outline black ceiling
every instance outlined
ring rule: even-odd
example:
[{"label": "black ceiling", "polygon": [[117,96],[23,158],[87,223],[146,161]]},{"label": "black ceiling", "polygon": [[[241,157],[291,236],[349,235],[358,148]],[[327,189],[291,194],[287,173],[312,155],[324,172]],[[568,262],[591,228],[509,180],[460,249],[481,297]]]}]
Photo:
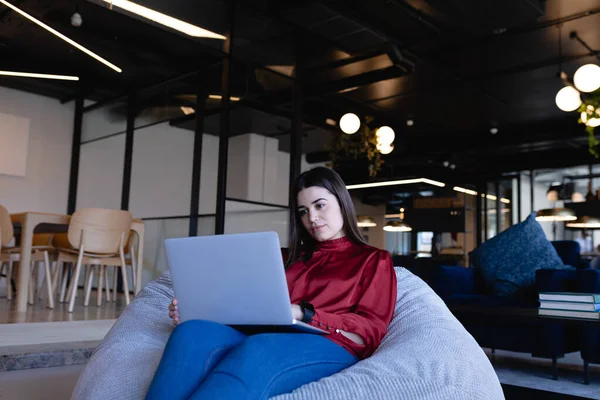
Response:
[{"label": "black ceiling", "polygon": [[[558,110],[553,99],[563,83],[556,77],[560,66],[570,77],[583,63],[600,63],[600,1],[592,0],[352,0],[293,1],[289,0],[241,0],[237,2],[233,47],[233,94],[243,96],[243,105],[288,116],[291,103],[291,78],[296,52],[300,48],[308,66],[304,118],[321,135],[335,134],[324,130],[326,118],[337,119],[347,111],[373,116],[378,123],[390,125],[396,130],[396,150],[386,158],[380,177],[429,176],[472,182],[523,169],[556,167],[597,162],[588,154],[586,135],[575,114]],[[121,67],[124,73],[118,74],[0,4],[0,69],[78,75],[83,79],[80,84],[17,78],[0,77],[0,84],[69,101],[81,88],[89,100],[102,101],[200,70],[210,92],[220,92],[222,41],[211,39],[194,39],[109,9],[104,1],[13,0],[12,3]],[[224,0],[142,0],[138,3],[222,34],[227,30],[227,8]],[[167,88],[148,92],[144,104],[172,102],[176,95],[193,95],[196,80],[188,79],[170,83]],[[347,182],[368,179],[365,163],[352,161],[340,170]],[[80,28],[71,27],[70,18],[76,8],[84,19]],[[589,48],[568,36],[574,30]],[[323,159],[318,152],[310,153],[312,160]],[[452,170],[443,166],[445,161],[457,167]],[[500,130],[495,136],[490,133],[492,126]],[[406,126],[407,119],[414,120],[414,126]],[[280,137],[285,139],[285,126]],[[313,151],[316,145],[306,144]]]}]

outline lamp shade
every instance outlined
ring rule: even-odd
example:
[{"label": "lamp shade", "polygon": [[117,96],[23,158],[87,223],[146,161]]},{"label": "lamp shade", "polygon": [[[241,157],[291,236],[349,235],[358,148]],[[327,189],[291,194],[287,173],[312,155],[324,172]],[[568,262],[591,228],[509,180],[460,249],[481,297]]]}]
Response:
[{"label": "lamp shade", "polygon": [[394,220],[392,221],[387,222],[383,228],[384,231],[393,232],[407,232],[412,231],[412,228],[407,224],[401,221]]},{"label": "lamp shade", "polygon": [[373,227],[377,226],[377,225],[375,221],[372,217],[366,216],[357,216],[357,226],[360,227]]},{"label": "lamp shade", "polygon": [[537,211],[536,216],[536,220],[543,222],[545,221],[556,222],[573,221],[577,219],[574,211],[570,209],[566,208],[553,208],[551,209],[542,209]]},{"label": "lamp shade", "polygon": [[567,86],[560,89],[555,98],[556,105],[563,111],[568,112],[574,111],[578,109],[582,103],[581,99],[580,94],[576,89],[571,86]]},{"label": "lamp shade", "polygon": [[395,138],[395,133],[393,129],[388,126],[383,126],[379,128],[378,128],[376,132],[376,136],[378,144],[390,145],[394,140]]},{"label": "lamp shade", "polygon": [[593,92],[599,88],[600,88],[600,66],[593,64],[586,64],[578,69],[575,73],[573,77],[573,81],[576,87],[579,91],[588,93]]},{"label": "lamp shade", "polygon": [[[582,122],[587,126],[595,128],[596,127],[600,126],[600,118],[595,118],[589,117],[588,119],[588,113],[584,111],[585,112],[581,112],[580,117]],[[597,110],[596,108],[596,113],[600,115],[600,108],[598,108]]]},{"label": "lamp shade", "polygon": [[357,132],[360,128],[361,124],[359,117],[355,114],[351,113],[345,113],[340,120],[339,124],[340,128],[344,133],[349,134],[353,134]]},{"label": "lamp shade", "polygon": [[394,149],[394,146],[390,144],[388,144],[378,143],[376,147],[378,151],[382,154],[386,155],[391,153]]},{"label": "lamp shade", "polygon": [[566,228],[577,229],[600,229],[600,219],[594,217],[584,216],[576,219],[576,220],[566,223]]}]

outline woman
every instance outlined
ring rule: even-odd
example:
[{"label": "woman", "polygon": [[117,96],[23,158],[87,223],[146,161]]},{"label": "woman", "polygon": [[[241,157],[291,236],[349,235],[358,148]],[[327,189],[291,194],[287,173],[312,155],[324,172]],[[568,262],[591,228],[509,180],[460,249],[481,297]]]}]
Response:
[{"label": "woman", "polygon": [[[396,299],[396,279],[391,258],[387,252],[370,246],[365,242],[357,227],[356,215],[351,198],[340,176],[329,168],[317,167],[300,175],[295,183],[294,216],[291,220],[291,249],[286,265],[286,275],[294,318],[330,331],[330,335],[267,333],[249,336],[230,327],[207,321],[188,321],[176,327],[170,338],[148,393],[147,399],[263,399],[291,391],[305,384],[336,373],[371,355],[379,345],[392,318]],[[176,299],[169,307],[175,325],[179,322]]]}]

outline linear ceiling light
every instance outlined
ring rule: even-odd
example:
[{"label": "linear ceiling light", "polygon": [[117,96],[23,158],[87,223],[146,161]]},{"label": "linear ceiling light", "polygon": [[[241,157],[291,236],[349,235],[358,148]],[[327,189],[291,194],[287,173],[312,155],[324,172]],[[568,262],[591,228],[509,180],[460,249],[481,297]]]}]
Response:
[{"label": "linear ceiling light", "polygon": [[100,62],[104,64],[110,68],[120,73],[123,71],[120,68],[101,57],[84,47],[37,19],[15,6],[8,2],[4,0],[0,0],[0,4],[1,3],[10,8],[21,15],[63,40]]},{"label": "linear ceiling light", "polygon": [[471,195],[477,195],[477,192],[472,190],[463,188],[461,187],[455,186],[453,189],[453,190]]},{"label": "linear ceiling light", "polygon": [[[210,94],[208,97],[211,99],[215,99],[220,100],[222,99],[222,95],[216,94]],[[240,97],[230,96],[230,100],[233,101],[240,101],[241,98]]]},{"label": "linear ceiling light", "polygon": [[416,178],[414,179],[399,180],[393,181],[377,182],[361,184],[349,185],[345,186],[348,190],[364,188],[401,185],[417,183],[425,183],[441,187],[445,187],[444,183],[432,180],[425,178]]},{"label": "linear ceiling light", "polygon": [[[452,189],[456,191],[474,196],[478,196],[478,192],[473,190],[467,189],[460,187],[456,186]],[[482,192],[481,197],[486,197],[487,199],[495,201],[497,198],[496,196],[489,194],[483,194]],[[510,200],[505,198],[501,198],[500,200],[501,202],[506,204],[510,204]]]},{"label": "linear ceiling light", "polygon": [[30,73],[23,72],[7,71],[0,71],[0,75],[5,76],[25,77],[30,78],[53,79],[57,80],[61,80],[78,81],[79,77],[75,76],[57,75],[48,74]]},{"label": "linear ceiling light", "polygon": [[225,36],[213,32],[197,26],[188,23],[170,16],[166,15],[154,10],[126,0],[102,0],[105,2],[122,9],[157,23],[168,27],[193,37],[199,37],[226,40]]}]

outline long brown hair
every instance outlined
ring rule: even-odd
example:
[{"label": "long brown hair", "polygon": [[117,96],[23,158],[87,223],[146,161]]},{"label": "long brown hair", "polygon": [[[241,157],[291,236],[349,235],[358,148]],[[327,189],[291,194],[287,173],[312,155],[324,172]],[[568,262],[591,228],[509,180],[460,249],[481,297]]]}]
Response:
[{"label": "long brown hair", "polygon": [[303,189],[316,186],[324,188],[334,195],[339,203],[342,216],[344,222],[343,227],[346,236],[352,241],[359,244],[368,244],[358,229],[356,213],[351,197],[342,179],[336,172],[329,168],[325,167],[316,167],[301,174],[296,180],[294,194],[291,200],[290,219],[290,249],[288,259],[286,263],[286,268],[301,257],[305,260],[310,259],[316,247],[316,242],[306,230],[302,223],[300,214],[297,209],[297,194]]}]

